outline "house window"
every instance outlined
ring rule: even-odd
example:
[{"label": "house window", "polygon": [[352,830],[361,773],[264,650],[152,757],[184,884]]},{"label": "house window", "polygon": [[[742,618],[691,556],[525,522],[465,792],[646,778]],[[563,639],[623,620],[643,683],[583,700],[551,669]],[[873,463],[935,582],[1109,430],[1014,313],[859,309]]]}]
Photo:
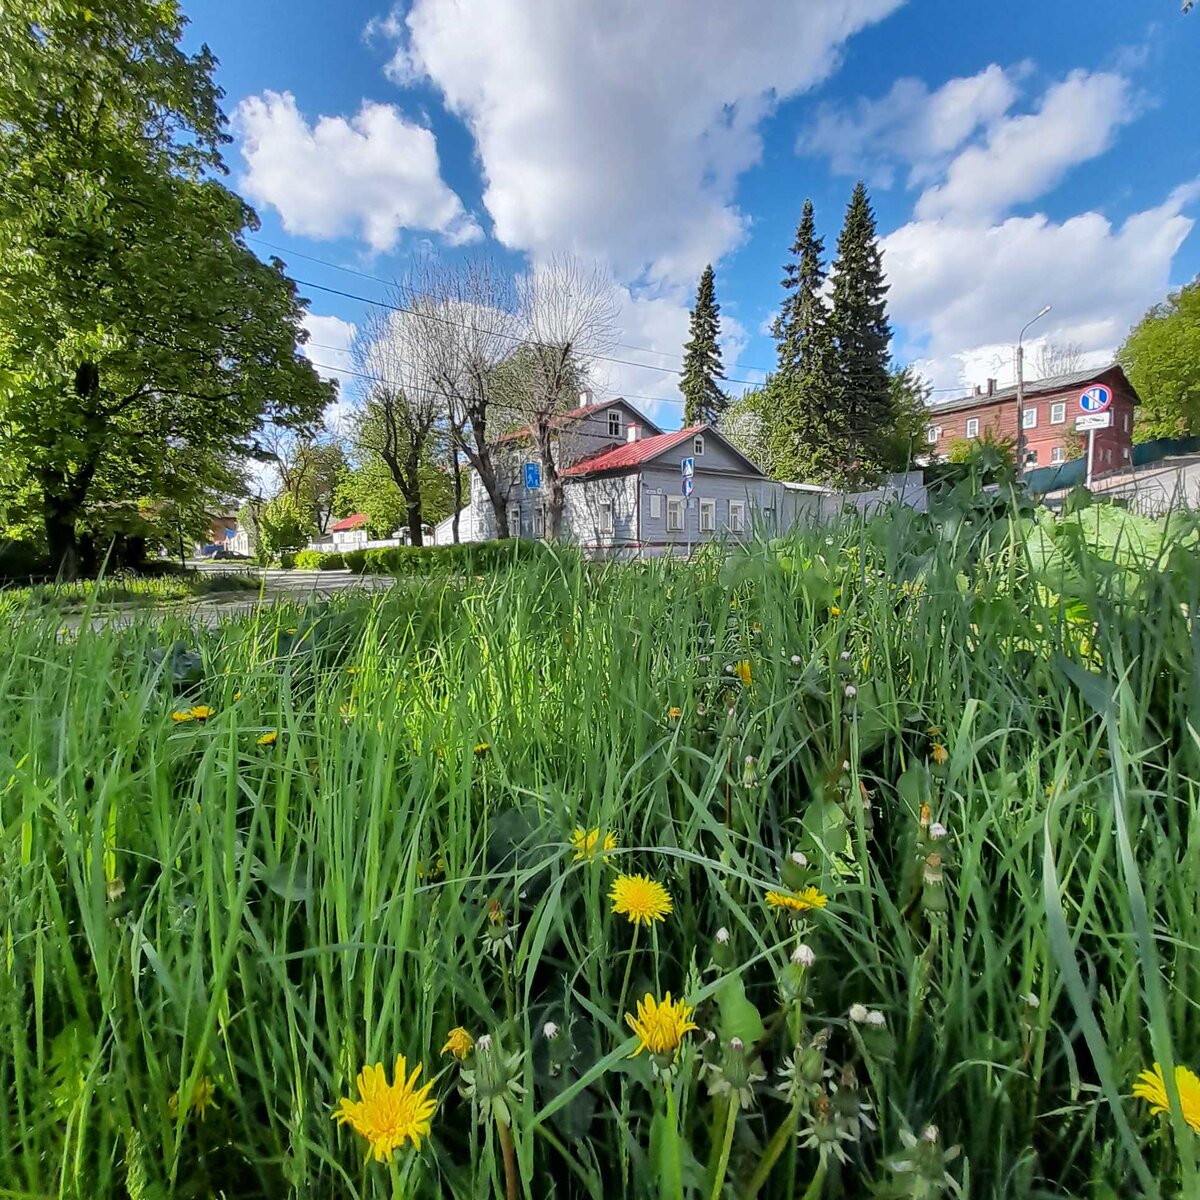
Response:
[{"label": "house window", "polygon": [[1032,449],[1027,451],[1025,460],[1027,465],[1037,466],[1038,462],[1038,453],[1036,449]]},{"label": "house window", "polygon": [[1060,445],[1052,448],[1051,457],[1051,464],[1062,464],[1065,460],[1065,450]]},{"label": "house window", "polygon": [[698,435],[694,438],[693,451],[694,456],[701,456],[705,453],[704,446],[704,438],[702,435]]},{"label": "house window", "polygon": [[715,532],[716,516],[716,501],[712,499],[701,499],[699,503],[699,527],[701,533],[710,533]]},{"label": "house window", "polygon": [[649,495],[649,518],[657,520],[662,518],[662,504],[663,496],[659,493],[653,493]]},{"label": "house window", "polygon": [[928,428],[926,435],[927,444],[934,445],[940,440],[942,433],[942,428],[938,426]]},{"label": "house window", "polygon": [[512,504],[508,506],[507,515],[510,536],[517,537],[521,537],[521,508],[519,504]]},{"label": "house window", "polygon": [[601,535],[611,535],[614,529],[613,518],[613,505],[611,500],[600,501],[599,510],[599,531]]},{"label": "house window", "polygon": [[545,538],[545,508],[541,505],[535,505],[533,512],[533,534],[535,538]]},{"label": "house window", "polygon": [[1023,409],[1022,418],[1022,427],[1025,429],[1037,428],[1037,412],[1036,408],[1027,407]]},{"label": "house window", "polygon": [[610,437],[621,438],[621,411],[617,409],[610,409],[607,414],[608,424],[608,433]]},{"label": "house window", "polygon": [[1050,407],[1050,420],[1051,424],[1063,424],[1066,420],[1066,406],[1065,402],[1055,402]]},{"label": "house window", "polygon": [[966,438],[977,438],[979,433],[979,418],[969,418],[966,423]]},{"label": "house window", "polygon": [[666,527],[668,532],[681,532],[683,528],[684,502],[682,498],[672,497],[667,499],[667,516]]},{"label": "house window", "polygon": [[729,503],[729,528],[732,532],[739,533],[743,532],[745,527],[745,502],[732,500]]}]

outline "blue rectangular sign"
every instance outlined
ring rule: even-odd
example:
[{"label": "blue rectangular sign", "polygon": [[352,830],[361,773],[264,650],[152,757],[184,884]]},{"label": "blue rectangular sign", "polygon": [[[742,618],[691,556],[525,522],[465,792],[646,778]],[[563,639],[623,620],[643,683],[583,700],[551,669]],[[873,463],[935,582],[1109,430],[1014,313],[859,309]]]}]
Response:
[{"label": "blue rectangular sign", "polygon": [[533,462],[526,462],[524,466],[525,488],[532,490],[537,490],[540,486],[540,464]]},{"label": "blue rectangular sign", "polygon": [[692,478],[694,475],[694,457],[686,457],[681,460],[681,473],[683,478]]}]

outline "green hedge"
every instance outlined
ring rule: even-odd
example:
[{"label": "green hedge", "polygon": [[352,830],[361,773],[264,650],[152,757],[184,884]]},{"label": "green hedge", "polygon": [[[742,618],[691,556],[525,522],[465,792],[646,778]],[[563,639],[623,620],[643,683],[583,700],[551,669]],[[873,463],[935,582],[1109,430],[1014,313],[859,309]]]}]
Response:
[{"label": "green hedge", "polygon": [[386,574],[423,574],[447,571],[481,575],[514,564],[544,557],[551,551],[544,542],[524,539],[509,539],[488,542],[438,546],[398,546],[365,551],[365,568],[368,572]]},{"label": "green hedge", "polygon": [[332,570],[343,569],[345,565],[344,556],[341,552],[329,552],[312,549],[306,549],[297,553],[295,560],[295,568],[303,570]]}]

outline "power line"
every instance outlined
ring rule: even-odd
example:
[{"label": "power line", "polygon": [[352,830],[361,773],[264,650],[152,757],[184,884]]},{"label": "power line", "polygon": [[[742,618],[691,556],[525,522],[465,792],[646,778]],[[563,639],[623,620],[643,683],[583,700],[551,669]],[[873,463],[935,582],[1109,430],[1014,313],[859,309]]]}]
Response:
[{"label": "power line", "polygon": [[[344,266],[309,254],[279,246],[254,235],[248,235],[247,240],[254,241],[270,249],[361,278],[388,286],[394,286],[393,282],[373,274]],[[617,346],[634,351],[674,358],[682,362],[684,356],[680,354],[656,349],[636,344],[617,342]],[[731,367],[768,372],[774,369],[735,361]],[[320,285],[304,284],[304,286],[320,287]],[[667,368],[656,367],[651,369],[667,370]],[[650,364],[631,364],[644,367]],[[747,382],[738,380],[732,380],[728,382]]]}]

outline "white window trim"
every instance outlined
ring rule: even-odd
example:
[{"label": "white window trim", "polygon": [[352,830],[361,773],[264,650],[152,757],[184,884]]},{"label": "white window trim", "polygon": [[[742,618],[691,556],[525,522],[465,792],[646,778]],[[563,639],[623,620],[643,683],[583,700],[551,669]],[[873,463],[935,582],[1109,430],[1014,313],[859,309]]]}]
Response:
[{"label": "white window trim", "polygon": [[700,499],[699,504],[699,532],[704,533],[716,533],[716,499]]},{"label": "white window trim", "polygon": [[705,452],[705,444],[703,435],[696,435],[693,442],[693,457],[703,456]]},{"label": "white window trim", "polygon": [[670,496],[667,500],[667,509],[666,528],[668,532],[682,532],[684,527],[684,502],[682,498]]},{"label": "white window trim", "polygon": [[1062,446],[1052,447],[1051,458],[1051,465],[1057,465],[1065,462],[1065,451]]},{"label": "white window trim", "polygon": [[614,532],[614,516],[612,500],[600,500],[599,505],[599,534],[611,536]]},{"label": "white window trim", "polygon": [[940,440],[942,433],[942,428],[939,426],[932,426],[927,431],[926,440],[929,445],[934,445]]},{"label": "white window trim", "polygon": [[1050,407],[1050,422],[1052,425],[1065,424],[1066,420],[1066,402],[1055,402]]},{"label": "white window trim", "polygon": [[651,493],[649,496],[649,510],[648,514],[650,519],[658,520],[662,518],[662,505],[663,497],[661,493]]},{"label": "white window trim", "polygon": [[622,429],[621,409],[612,408],[607,411],[607,418],[608,436],[613,437],[620,437]]},{"label": "white window trim", "polygon": [[521,508],[520,504],[509,504],[507,510],[509,529],[510,536],[520,536],[521,528]]},{"label": "white window trim", "polygon": [[1024,407],[1022,417],[1023,423],[1022,428],[1027,430],[1032,429],[1037,427],[1037,409],[1033,407]]},{"label": "white window trim", "polygon": [[729,500],[729,519],[728,526],[731,532],[740,533],[745,532],[745,502],[738,500]]},{"label": "white window trim", "polygon": [[977,438],[979,435],[979,418],[970,418],[966,420],[965,435],[968,438]]},{"label": "white window trim", "polygon": [[544,506],[539,504],[534,506],[533,513],[533,534],[535,538],[544,538],[546,530],[546,512]]}]

